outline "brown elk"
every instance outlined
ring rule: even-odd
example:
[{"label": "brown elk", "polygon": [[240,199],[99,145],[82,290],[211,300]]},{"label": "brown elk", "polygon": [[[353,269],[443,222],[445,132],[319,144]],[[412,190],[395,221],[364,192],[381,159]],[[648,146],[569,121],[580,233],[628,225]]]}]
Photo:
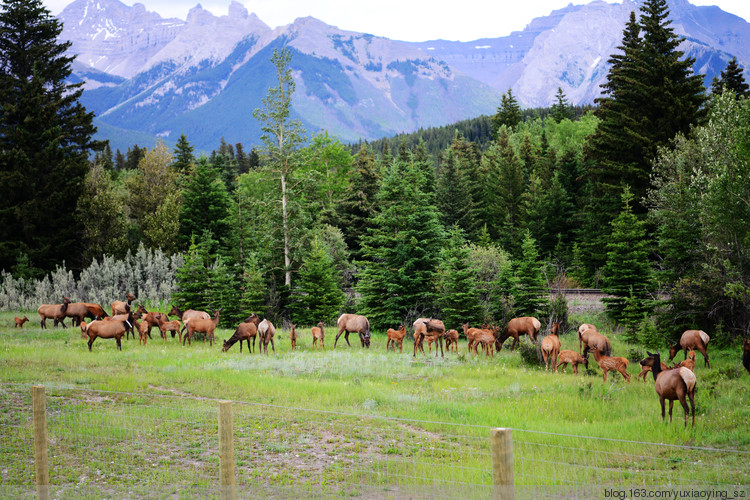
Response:
[{"label": "brown elk", "polygon": [[191,319],[185,322],[186,329],[186,333],[182,340],[183,346],[186,339],[191,346],[191,340],[195,332],[205,333],[212,347],[213,344],[214,334],[219,321],[219,317],[221,309],[218,309],[215,314],[213,319]]},{"label": "brown elk", "polygon": [[127,314],[130,310],[132,301],[136,298],[132,293],[128,293],[126,297],[126,301],[115,301],[111,304],[112,308],[112,316],[120,314]]},{"label": "brown elk", "polygon": [[294,350],[296,349],[297,335],[296,329],[296,325],[292,324],[289,326],[291,327],[290,334],[290,341],[291,349]]},{"label": "brown elk", "polygon": [[532,342],[536,345],[536,339],[541,327],[540,321],[534,317],[520,317],[511,319],[502,333],[496,342],[496,348],[499,352],[502,348],[503,343],[511,336],[514,340],[511,348],[511,352],[520,342],[520,336],[524,335],[528,335]]},{"label": "brown elk", "polygon": [[579,349],[583,355],[584,354],[583,347],[584,345],[588,345],[588,338],[589,332],[597,334],[599,333],[595,325],[585,323],[580,325],[578,329]]},{"label": "brown elk", "polygon": [[[161,329],[159,323],[161,318],[162,319],[168,322],[168,318],[166,314],[158,312],[151,312],[147,311],[143,305],[140,305],[136,312],[140,314],[143,321],[146,325],[147,336],[151,339],[151,329],[155,327]],[[165,331],[162,331],[162,338],[167,341]],[[172,338],[174,338],[176,332],[172,331]]]},{"label": "brown elk", "polygon": [[425,322],[430,320],[428,318],[419,318],[414,321],[412,326],[413,328],[414,348],[416,353],[417,348],[424,353],[423,348],[423,343],[425,336],[426,330],[426,326]]},{"label": "brown elk", "polygon": [[586,342],[583,349],[582,355],[585,357],[588,352],[596,350],[600,356],[611,356],[612,351],[610,341],[603,335],[597,332],[593,332],[589,330],[586,334]]},{"label": "brown elk", "polygon": [[117,344],[117,349],[121,351],[121,340],[127,329],[132,327],[132,314],[130,314],[123,320],[118,320],[104,321],[100,320],[94,321],[86,326],[85,333],[89,336],[88,345],[89,351],[91,351],[93,342],[97,338],[107,339],[114,338]]},{"label": "brown elk", "polygon": [[182,341],[181,326],[181,322],[178,320],[174,320],[168,321],[165,314],[158,313],[156,317],[161,334],[162,338],[165,340],[167,339],[166,332],[170,331],[173,339],[177,334],[180,342]]},{"label": "brown elk", "polygon": [[743,365],[750,375],[750,339],[745,339],[743,345],[743,356],[742,361]]},{"label": "brown elk", "polygon": [[436,358],[438,353],[438,345],[440,348],[441,357],[444,357],[443,340],[445,332],[445,327],[442,321],[437,319],[421,320],[424,327],[424,332],[419,334],[419,339],[417,339],[416,326],[415,327],[415,333],[414,356],[416,356],[416,351],[418,347],[423,354],[424,352],[422,342],[425,338],[434,337],[433,341],[437,342],[436,347]]},{"label": "brown elk", "polygon": [[480,328],[470,328],[467,323],[463,323],[462,328],[463,332],[467,339],[468,343],[468,349],[469,353],[475,350],[475,345],[477,341],[477,336],[481,334],[485,330],[491,329],[490,325],[485,324]]},{"label": "brown elk", "polygon": [[[257,333],[257,326],[254,322],[246,321],[239,324],[233,335],[228,340],[224,341],[222,349],[223,352],[227,352],[238,340],[240,344],[240,353],[242,350],[242,342],[247,341],[248,351],[249,355],[254,349]],[[252,338],[252,351],[250,341]]]},{"label": "brown elk", "polygon": [[273,338],[275,334],[275,326],[267,319],[262,320],[258,326],[259,345],[259,349],[263,349],[265,354],[267,354],[267,348],[270,341],[273,353],[275,353],[275,348]]},{"label": "brown elk", "polygon": [[[594,354],[595,359],[603,372],[603,379],[606,383],[608,371],[616,371],[622,374],[629,384],[631,378],[627,371],[627,369],[629,362],[626,358],[620,357],[614,357],[601,354],[601,350],[592,345],[592,351]],[[584,357],[588,357],[588,353],[584,356]]]},{"label": "brown elk", "polygon": [[92,319],[98,319],[90,310],[87,303],[75,302],[77,303],[70,303],[67,308],[65,312],[65,318],[71,318],[72,326],[78,326],[83,320],[87,318]]},{"label": "brown elk", "polygon": [[166,314],[169,316],[177,316],[183,323],[182,331],[185,331],[187,322],[192,319],[210,319],[211,317],[207,312],[190,309],[183,312],[176,306],[172,306],[171,310]]},{"label": "brown elk", "polygon": [[93,303],[83,303],[88,309],[91,314],[93,315],[94,319],[102,319],[108,316],[101,305]]},{"label": "brown elk", "polygon": [[390,328],[386,331],[387,337],[386,349],[387,352],[392,344],[394,352],[397,343],[401,352],[403,351],[402,347],[403,341],[406,335],[406,327],[402,323],[397,330]]},{"label": "brown elk", "polygon": [[[637,376],[637,380],[641,378],[642,378],[644,383],[646,381],[646,377],[649,372],[651,372],[651,368],[650,364],[644,364],[642,360],[640,363],[641,367],[641,371]],[[662,371],[670,369],[665,363],[661,362],[661,369]]]},{"label": "brown elk", "polygon": [[559,327],[558,323],[553,323],[552,331],[556,333],[551,333],[542,339],[541,350],[545,365],[545,370],[549,370],[549,361],[552,361],[553,372],[556,372],[557,361],[561,348],[561,343],[557,334]]},{"label": "brown elk", "polygon": [[64,323],[65,315],[67,308],[70,303],[69,297],[64,297],[63,304],[43,304],[37,309],[41,319],[40,323],[42,328],[46,329],[46,320],[50,319],[54,320],[54,326],[57,326],[58,322],[65,328],[67,327]]},{"label": "brown elk", "polygon": [[348,338],[349,333],[356,332],[358,333],[361,341],[362,347],[370,347],[371,334],[370,333],[370,325],[368,320],[365,316],[352,314],[342,314],[337,321],[338,331],[334,344],[334,349],[340,336],[345,332],[345,339],[348,345],[351,347]]},{"label": "brown elk", "polygon": [[477,330],[474,334],[474,341],[473,348],[475,355],[478,355],[478,346],[481,345],[486,355],[489,356],[494,357],[495,345],[497,340],[496,331],[493,329],[475,329]]},{"label": "brown elk", "polygon": [[132,325],[133,324],[135,330],[137,330],[139,334],[139,343],[141,343],[145,346],[149,337],[148,332],[148,324],[144,321],[139,322],[133,315]]},{"label": "brown elk", "polygon": [[710,368],[710,364],[709,357],[707,353],[707,349],[710,338],[708,334],[701,330],[687,330],[682,335],[678,343],[673,344],[670,348],[669,355],[670,362],[676,355],[678,351],[682,349],[685,354],[685,359],[687,359],[687,351],[691,348],[700,352],[704,358],[704,366]]},{"label": "brown elk", "polygon": [[18,317],[19,316],[15,316],[14,320],[15,322],[15,328],[23,328],[23,324],[28,321],[30,320],[24,315],[23,319]]},{"label": "brown elk", "polygon": [[558,356],[558,362],[555,368],[558,369],[562,364],[562,373],[565,373],[566,368],[569,363],[572,365],[572,369],[574,374],[578,374],[578,370],[577,366],[582,363],[587,370],[588,368],[588,357],[585,358],[575,351],[569,350],[561,350]]},{"label": "brown elk", "polygon": [[642,360],[641,364],[648,364],[651,368],[655,381],[655,390],[660,400],[662,417],[665,421],[665,399],[669,401],[669,410],[670,424],[672,421],[672,414],[673,404],[675,400],[679,400],[684,409],[685,417],[685,428],[687,425],[689,410],[686,400],[686,395],[689,399],[692,412],[692,424],[694,427],[695,421],[695,405],[694,401],[696,382],[695,374],[690,370],[684,367],[677,368],[663,371],[661,367],[660,353],[651,353],[647,351],[648,357]]},{"label": "brown elk", "polygon": [[456,329],[446,330],[445,335],[446,349],[450,352],[452,348],[457,354],[458,352],[458,344],[459,334]]},{"label": "brown elk", "polygon": [[324,341],[325,335],[324,328],[324,324],[322,321],[318,323],[318,325],[312,328],[312,334],[313,340],[312,344],[315,348],[317,345],[318,341],[320,341],[320,347],[324,350]]}]

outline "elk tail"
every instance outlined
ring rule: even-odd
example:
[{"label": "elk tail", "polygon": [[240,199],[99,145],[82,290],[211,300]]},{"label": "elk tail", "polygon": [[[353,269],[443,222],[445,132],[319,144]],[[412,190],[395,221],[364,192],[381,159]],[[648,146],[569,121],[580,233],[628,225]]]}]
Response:
[{"label": "elk tail", "polygon": [[681,367],[679,370],[680,375],[685,383],[689,392],[693,392],[696,384],[696,379],[695,375],[692,371],[685,367]]},{"label": "elk tail", "polygon": [[707,346],[710,340],[710,336],[705,332],[702,330],[700,330],[699,333],[703,342],[705,346]]}]

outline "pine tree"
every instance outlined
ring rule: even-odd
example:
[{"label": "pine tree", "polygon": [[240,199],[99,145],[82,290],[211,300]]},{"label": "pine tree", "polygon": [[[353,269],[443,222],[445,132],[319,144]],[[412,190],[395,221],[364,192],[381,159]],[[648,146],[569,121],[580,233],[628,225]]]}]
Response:
[{"label": "pine tree", "polygon": [[555,121],[558,123],[565,119],[571,119],[572,115],[570,104],[566,96],[561,87],[559,86],[555,97],[556,101],[553,105],[551,111],[551,115]]},{"label": "pine tree", "polygon": [[535,241],[527,230],[522,243],[522,256],[515,264],[515,271],[517,282],[512,292],[515,302],[515,309],[518,316],[536,316],[547,307],[547,286]]},{"label": "pine tree", "polygon": [[79,265],[79,239],[83,228],[75,216],[75,200],[81,191],[89,164],[89,150],[100,150],[104,144],[94,140],[93,113],[88,113],[80,103],[83,83],[68,83],[74,57],[65,55],[72,42],[57,42],[63,26],[39,0],[3,0],[0,13],[0,185],[5,188],[0,205],[0,269],[10,269],[21,255],[25,255],[32,268],[51,270],[64,261]]},{"label": "pine tree", "polygon": [[192,171],[192,168],[195,161],[195,157],[193,153],[194,147],[189,143],[185,134],[181,134],[175,146],[173,153],[173,159],[172,168],[177,172],[184,175]]},{"label": "pine tree", "polygon": [[343,199],[339,206],[339,212],[340,226],[344,234],[347,246],[355,259],[361,258],[361,239],[366,234],[367,230],[372,224],[372,219],[375,213],[376,199],[379,179],[376,162],[373,154],[366,145],[362,145],[354,163],[351,178]]},{"label": "pine tree", "polygon": [[743,70],[738,64],[736,57],[733,57],[728,63],[726,69],[720,72],[720,78],[715,77],[712,83],[712,94],[721,94],[724,90],[734,94],[736,98],[746,97],[750,95],[750,86],[745,80]]},{"label": "pine tree", "polygon": [[182,203],[179,211],[180,229],[180,238],[182,245],[187,246],[193,237],[198,237],[208,230],[220,242],[224,242],[229,233],[229,227],[227,219],[231,205],[229,196],[218,172],[209,164],[207,158],[201,156],[195,166],[195,173],[188,181],[182,193]]},{"label": "pine tree", "polygon": [[332,260],[328,254],[325,247],[316,236],[311,243],[309,254],[303,261],[296,282],[292,308],[294,315],[294,322],[306,325],[313,325],[321,321],[325,323],[334,323],[345,301],[345,296],[340,287],[340,278]]},{"label": "pine tree", "polygon": [[607,247],[607,259],[606,264],[602,269],[602,291],[607,294],[615,296],[602,299],[609,315],[617,321],[621,321],[628,297],[633,294],[634,300],[641,302],[634,307],[643,311],[647,310],[651,286],[651,271],[648,256],[648,242],[646,238],[646,232],[645,223],[633,213],[632,204],[632,195],[627,187],[622,196],[623,207],[619,216],[612,223],[612,233]]},{"label": "pine tree", "polygon": [[266,293],[267,287],[262,270],[260,267],[257,255],[254,253],[249,253],[245,260],[240,277],[240,302],[241,310],[248,315],[253,312],[264,318],[267,314],[266,305],[267,300]]},{"label": "pine tree", "polygon": [[184,255],[184,261],[182,266],[178,268],[175,274],[175,291],[172,296],[174,300],[181,309],[190,309],[205,310],[208,306],[208,291],[210,283],[211,248],[216,243],[212,239],[210,233],[206,233],[191,240],[188,250]]},{"label": "pine tree", "polygon": [[469,239],[479,236],[480,226],[479,201],[481,192],[481,184],[477,178],[480,164],[480,155],[476,145],[465,140],[463,136],[456,131],[453,142],[440,156],[438,168],[437,191],[437,203],[443,224],[446,229],[457,223]]},{"label": "pine tree", "polygon": [[501,99],[501,103],[492,119],[493,127],[493,135],[496,137],[503,125],[510,129],[514,128],[521,122],[522,118],[520,106],[516,98],[513,94],[510,87],[507,92],[502,94]]},{"label": "pine tree", "polygon": [[443,321],[448,328],[458,329],[464,323],[477,324],[483,320],[476,283],[476,274],[472,268],[469,260],[470,250],[465,241],[461,230],[458,225],[453,225],[447,236],[447,243],[441,252],[440,264],[438,268],[437,288],[438,292],[438,303]]},{"label": "pine tree", "polygon": [[435,274],[444,233],[439,221],[437,209],[434,204],[434,196],[419,190],[425,184],[421,169],[411,161],[395,161],[388,167],[384,167],[377,197],[377,211],[372,222],[372,227],[363,238],[363,267],[357,289],[361,296],[361,310],[368,318],[374,328],[390,327],[424,315],[431,315],[435,308],[434,286]]}]

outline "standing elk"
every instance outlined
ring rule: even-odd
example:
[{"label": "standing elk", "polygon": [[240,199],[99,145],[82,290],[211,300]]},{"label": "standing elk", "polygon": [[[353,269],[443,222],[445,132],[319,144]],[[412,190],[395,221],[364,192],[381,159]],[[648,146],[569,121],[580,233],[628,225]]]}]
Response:
[{"label": "standing elk", "polygon": [[290,334],[290,341],[291,349],[294,350],[296,349],[297,335],[296,329],[296,325],[292,324],[289,326],[291,327]]},{"label": "standing elk", "polygon": [[64,297],[63,304],[43,304],[38,309],[38,313],[40,316],[40,324],[43,329],[46,329],[46,320],[50,319],[54,320],[54,326],[57,326],[58,322],[65,328],[67,327],[64,323],[65,315],[67,308],[70,303],[69,297]]},{"label": "standing elk", "polygon": [[171,310],[166,314],[169,316],[177,316],[183,323],[182,331],[185,331],[187,322],[192,319],[210,319],[211,317],[207,312],[190,309],[183,312],[176,306],[172,306]]},{"label": "standing elk", "polygon": [[445,332],[446,349],[450,352],[452,348],[457,355],[458,352],[458,343],[459,335],[458,331],[454,329],[450,329]]},{"label": "standing elk", "polygon": [[[603,372],[603,381],[606,382],[608,371],[616,371],[622,374],[629,384],[631,379],[631,378],[627,371],[627,369],[629,362],[626,358],[620,357],[614,357],[601,354],[601,352],[595,344],[591,349],[594,354],[595,359]],[[584,357],[588,357],[588,353],[584,356]]]},{"label": "standing elk", "polygon": [[349,333],[356,332],[358,333],[361,341],[362,347],[370,348],[370,325],[368,320],[365,316],[352,314],[342,314],[337,321],[338,331],[334,344],[334,349],[339,338],[345,331],[345,339],[348,345],[351,347],[348,337]]},{"label": "standing elk", "polygon": [[389,328],[387,331],[387,337],[386,350],[388,351],[393,344],[393,349],[395,353],[396,344],[398,344],[401,353],[403,351],[402,347],[403,341],[406,335],[406,328],[403,324],[398,327],[400,328],[396,330]]},{"label": "standing elk", "polygon": [[275,326],[267,319],[263,319],[258,326],[259,345],[259,349],[263,349],[265,354],[267,354],[267,348],[270,341],[273,353],[275,353],[275,348],[273,338],[275,334]]},{"label": "standing elk", "polygon": [[[248,353],[253,352],[257,335],[257,325],[251,321],[246,321],[239,324],[233,335],[223,343],[222,351],[226,352],[239,340],[240,352],[242,351],[242,342],[247,341]],[[250,341],[252,338],[252,351]]]},{"label": "standing elk", "polygon": [[132,329],[132,324],[133,318],[130,312],[125,319],[105,321],[101,320],[94,321],[86,326],[85,332],[89,338],[88,343],[89,352],[91,351],[93,342],[97,338],[108,339],[115,338],[118,350],[122,350],[121,345],[121,340],[127,329]]},{"label": "standing elk", "polygon": [[168,321],[166,315],[159,313],[157,317],[158,326],[161,332],[161,335],[164,340],[167,340],[166,332],[171,332],[172,339],[178,334],[179,341],[182,342],[181,326],[182,326],[179,320]]},{"label": "standing elk", "polygon": [[478,346],[481,345],[486,355],[489,356],[494,357],[495,345],[497,340],[496,331],[495,329],[475,329],[477,330],[474,335],[474,341],[473,348],[475,355],[478,355]]},{"label": "standing elk", "polygon": [[670,348],[669,355],[670,362],[676,355],[678,351],[682,349],[685,354],[685,359],[687,359],[687,351],[691,348],[700,352],[701,352],[704,358],[704,366],[710,368],[710,364],[709,357],[707,353],[707,349],[710,338],[708,334],[701,330],[687,330],[682,335],[678,343],[673,344]]},{"label": "standing elk", "polygon": [[[147,325],[146,328],[147,334],[150,340],[151,338],[151,329],[155,327],[160,329],[159,323],[161,319],[168,321],[168,318],[166,314],[157,312],[151,312],[147,311],[143,305],[140,305],[136,312],[140,314],[144,323]],[[167,340],[164,332],[162,332],[162,336],[164,340]],[[172,337],[174,338],[176,332],[172,331]]]},{"label": "standing elk", "polygon": [[468,343],[468,352],[476,351],[475,346],[477,342],[477,337],[483,333],[486,330],[492,328],[488,325],[482,325],[482,328],[470,328],[467,323],[463,323],[462,328],[463,332],[467,339]]},{"label": "standing elk", "polygon": [[[149,338],[148,331],[148,324],[144,321],[139,322],[138,319],[135,319],[135,314],[133,317],[132,323],[134,327],[134,331],[137,330],[139,334],[139,343],[141,343],[145,346]],[[127,332],[126,334],[126,340],[127,338]]]},{"label": "standing elk", "polygon": [[67,308],[65,312],[65,318],[71,318],[72,326],[79,326],[81,322],[85,320],[86,318],[91,319],[99,319],[90,310],[87,303],[75,302],[77,303],[70,303]]},{"label": "standing elk", "polygon": [[655,390],[660,399],[662,418],[665,421],[665,399],[669,400],[669,410],[670,424],[672,421],[672,412],[674,400],[679,400],[684,409],[685,417],[685,427],[687,427],[689,410],[686,400],[686,395],[689,399],[692,412],[692,422],[693,428],[695,423],[695,404],[694,400],[696,383],[696,378],[694,373],[687,368],[683,367],[666,370],[661,369],[660,353],[651,353],[647,351],[648,357],[641,361],[642,365],[646,364],[650,366],[655,380]]},{"label": "standing elk", "polygon": [[136,298],[132,293],[128,293],[126,297],[126,301],[115,301],[111,304],[112,310],[112,316],[120,314],[127,314],[130,310],[132,301]]},{"label": "standing elk", "polygon": [[597,332],[589,331],[586,332],[586,341],[582,354],[585,358],[590,351],[596,351],[601,356],[611,356],[612,350],[610,342],[608,338]]},{"label": "standing elk", "polygon": [[583,347],[584,345],[588,345],[588,336],[590,332],[598,335],[598,331],[595,325],[591,324],[584,323],[579,326],[578,330],[579,348],[582,354],[584,354]]},{"label": "standing elk", "polygon": [[416,325],[415,326],[415,333],[414,356],[415,358],[417,347],[424,355],[424,351],[422,346],[422,342],[425,338],[434,337],[433,341],[437,342],[436,347],[436,358],[438,353],[438,345],[440,348],[441,357],[444,357],[443,342],[443,337],[445,333],[445,327],[442,321],[437,319],[430,319],[428,320],[421,320],[421,322],[424,326],[424,332],[422,332],[420,328],[419,341],[417,340]]},{"label": "standing elk", "polygon": [[15,322],[15,328],[23,328],[23,324],[28,321],[30,320],[24,315],[23,319],[18,317],[19,316],[15,316],[14,320]]},{"label": "standing elk", "polygon": [[312,344],[315,348],[317,345],[318,341],[320,341],[320,347],[324,350],[324,341],[325,335],[324,328],[324,324],[322,321],[318,323],[318,325],[312,328],[312,336],[313,340]]},{"label": "standing elk", "polygon": [[553,372],[556,372],[557,361],[561,348],[561,343],[557,334],[559,331],[559,323],[553,323],[552,332],[543,339],[541,345],[541,350],[545,365],[545,371],[549,370],[549,362],[552,361]]},{"label": "standing elk", "polygon": [[556,366],[556,369],[562,365],[562,373],[565,373],[566,368],[569,363],[572,365],[572,369],[574,374],[578,374],[578,370],[577,366],[582,363],[587,370],[588,368],[588,357],[585,358],[575,351],[569,350],[561,350],[558,356],[558,362]]},{"label": "standing elk", "polygon": [[186,339],[191,346],[191,340],[195,332],[205,333],[211,347],[213,344],[215,330],[218,324],[221,309],[218,309],[215,314],[213,319],[191,319],[184,322],[186,327],[186,332],[182,342],[184,347],[185,341]]},{"label": "standing elk", "polygon": [[541,323],[536,317],[519,317],[511,319],[502,333],[496,342],[496,348],[498,352],[502,349],[502,346],[506,339],[512,336],[514,340],[511,348],[511,352],[520,342],[520,336],[524,335],[528,335],[532,342],[536,344],[537,335],[541,328]]},{"label": "standing elk", "polygon": [[745,339],[743,345],[743,356],[742,361],[743,365],[750,375],[750,339]]}]

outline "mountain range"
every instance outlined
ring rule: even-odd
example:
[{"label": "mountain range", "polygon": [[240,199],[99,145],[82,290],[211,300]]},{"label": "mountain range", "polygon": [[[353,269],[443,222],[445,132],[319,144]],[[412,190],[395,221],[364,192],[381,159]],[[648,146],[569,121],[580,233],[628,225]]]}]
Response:
[{"label": "mountain range", "polygon": [[[61,39],[71,41],[75,58],[73,78],[86,83],[82,103],[95,114],[100,138],[109,139],[113,148],[124,150],[134,143],[150,146],[157,136],[172,144],[183,133],[198,150],[216,149],[222,137],[229,143],[259,144],[260,126],[252,115],[277,77],[269,58],[275,48],[287,47],[292,53],[291,67],[296,84],[292,111],[311,134],[325,130],[344,141],[369,140],[494,113],[504,92],[510,87],[524,107],[551,106],[559,86],[573,104],[590,104],[600,93],[600,84],[605,82],[610,54],[616,53],[629,13],[639,7],[641,0],[610,4],[599,0],[583,5],[571,5],[531,21],[524,29],[503,37],[463,42],[436,40],[415,43],[392,40],[374,35],[343,30],[311,17],[299,18],[289,25],[271,28],[237,1],[230,4],[227,15],[217,17],[197,4],[184,20],[162,17],[139,4],[130,7],[117,0],[75,0],[58,15],[64,26]],[[744,68],[750,60],[750,23],[717,7],[697,7],[684,0],[669,0],[672,28],[685,39],[680,49],[696,60],[693,71],[706,75],[706,84],[735,56]]]}]

